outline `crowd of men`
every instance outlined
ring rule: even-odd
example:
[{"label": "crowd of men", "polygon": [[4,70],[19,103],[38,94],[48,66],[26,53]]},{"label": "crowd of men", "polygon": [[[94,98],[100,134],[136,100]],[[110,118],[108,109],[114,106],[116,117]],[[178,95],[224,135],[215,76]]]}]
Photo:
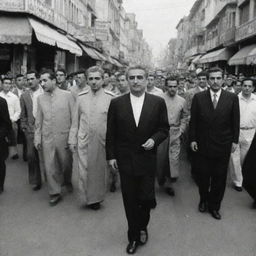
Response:
[{"label": "crowd of men", "polygon": [[169,196],[176,196],[172,184],[178,180],[180,172],[180,156],[182,147],[186,149],[191,166],[191,175],[199,189],[200,200],[198,208],[201,213],[208,212],[217,220],[221,219],[220,209],[226,185],[228,170],[235,190],[241,193],[243,185],[253,199],[253,206],[256,210],[256,189],[253,157],[255,156],[256,102],[254,79],[242,76],[225,75],[220,68],[212,68],[207,71],[201,71],[195,75],[187,77],[169,74],[165,78],[157,77],[154,72],[148,72],[143,66],[129,67],[126,72],[118,72],[114,74],[97,66],[93,66],[86,70],[80,70],[68,79],[66,71],[60,68],[55,72],[44,68],[40,74],[32,70],[25,75],[18,74],[14,79],[9,76],[2,76],[0,90],[0,193],[4,193],[4,183],[6,172],[5,162],[8,156],[14,160],[19,158],[17,144],[23,143],[23,160],[28,162],[29,183],[34,191],[40,190],[43,183],[47,184],[49,196],[49,204],[54,207],[62,200],[64,188],[69,192],[73,192],[72,173],[76,172],[78,177],[76,185],[81,203],[94,210],[99,210],[108,190],[115,192],[119,176],[128,226],[128,237],[129,243],[126,250],[129,255],[135,253],[138,246],[144,245],[148,239],[147,227],[150,219],[150,210],[156,207],[155,192],[155,175],[159,184]]}]

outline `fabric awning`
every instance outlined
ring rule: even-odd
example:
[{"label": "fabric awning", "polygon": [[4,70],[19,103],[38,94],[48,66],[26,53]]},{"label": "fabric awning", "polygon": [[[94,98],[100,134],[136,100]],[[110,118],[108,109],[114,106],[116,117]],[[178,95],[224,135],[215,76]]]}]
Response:
[{"label": "fabric awning", "polygon": [[85,53],[93,59],[96,60],[102,60],[100,56],[98,55],[96,50],[87,46],[86,46],[82,44],[80,44],[80,45]]},{"label": "fabric awning", "polygon": [[54,46],[56,45],[60,48],[64,50],[70,51],[72,53],[77,55],[78,56],[82,56],[82,51],[80,47],[74,42],[69,39],[64,35],[55,30],[49,26],[45,24],[43,24],[29,17],[29,21],[36,35],[37,40],[43,43]]},{"label": "fabric awning", "polygon": [[107,59],[103,54],[96,50],[95,51],[96,53],[102,61],[107,61]]},{"label": "fabric awning", "polygon": [[226,48],[222,48],[222,49],[217,50],[206,54],[199,59],[199,63],[203,64],[205,63],[209,63],[219,61],[227,61],[232,56],[232,52],[230,51]]},{"label": "fabric awning", "polygon": [[32,29],[26,17],[1,16],[0,19],[0,32],[1,30],[0,37],[0,43],[3,44],[26,44],[30,45],[31,44],[32,36]]},{"label": "fabric awning", "polygon": [[252,51],[251,51],[246,59],[246,64],[249,65],[255,65],[256,63],[256,46],[255,49],[254,47]]},{"label": "fabric awning", "polygon": [[242,48],[230,59],[228,64],[231,66],[234,65],[246,65],[247,63],[247,57],[250,56],[251,52],[256,48],[256,44],[251,44],[253,45],[246,46]]},{"label": "fabric awning", "polygon": [[123,67],[123,65],[117,60],[111,57],[115,64],[113,65],[116,65],[118,67]]},{"label": "fabric awning", "polygon": [[199,59],[200,59],[202,55],[200,54],[201,55],[197,55],[192,61],[192,63],[197,64],[199,63]]}]

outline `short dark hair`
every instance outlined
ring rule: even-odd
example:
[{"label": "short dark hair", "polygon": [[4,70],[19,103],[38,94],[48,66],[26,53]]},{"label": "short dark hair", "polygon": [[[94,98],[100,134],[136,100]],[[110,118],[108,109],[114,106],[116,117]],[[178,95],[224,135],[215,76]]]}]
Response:
[{"label": "short dark hair", "polygon": [[33,70],[29,70],[26,74],[26,75],[31,74],[35,74],[35,76],[38,80],[39,76],[39,75],[37,71]]},{"label": "short dark hair", "polygon": [[241,82],[242,82],[242,86],[243,85],[245,81],[251,81],[254,87],[255,87],[255,80],[253,78],[249,77],[245,77]]},{"label": "short dark hair", "polygon": [[23,77],[25,76],[21,74],[17,74],[15,78],[16,79],[21,78],[19,77]]},{"label": "short dark hair", "polygon": [[108,70],[104,70],[104,74],[108,74],[110,78],[111,75],[111,72]]},{"label": "short dark hair", "polygon": [[40,74],[40,76],[46,74],[48,74],[50,79],[52,79],[50,80],[56,79],[55,73],[50,69],[44,69]]},{"label": "short dark hair", "polygon": [[208,80],[209,76],[209,73],[206,71],[202,71],[197,74],[197,78],[203,76],[205,76]]},{"label": "short dark hair", "polygon": [[128,80],[128,75],[131,70],[137,70],[135,69],[143,70],[145,73],[145,78],[149,77],[148,76],[148,72],[146,68],[146,67],[139,65],[134,65],[136,66],[132,66],[128,67],[127,71],[126,72],[126,77]]},{"label": "short dark hair", "polygon": [[63,68],[59,68],[56,70],[56,75],[58,71],[59,72],[65,73],[64,74],[66,77],[67,73],[65,69]]},{"label": "short dark hair", "polygon": [[85,69],[82,69],[78,70],[76,73],[75,71],[75,75],[82,74],[86,75],[86,70]]},{"label": "short dark hair", "polygon": [[210,68],[208,71],[209,76],[211,74],[209,73],[221,72],[222,74],[222,78],[224,75],[224,73],[222,69],[218,67],[212,67],[214,68]]},{"label": "short dark hair", "polygon": [[165,86],[167,86],[168,85],[168,81],[176,81],[179,86],[179,78],[176,76],[170,76],[166,78],[165,81]]},{"label": "short dark hair", "polygon": [[117,79],[121,76],[125,76],[127,75],[123,72],[122,72],[117,75]]},{"label": "short dark hair", "polygon": [[3,75],[2,82],[4,82],[6,80],[10,80],[12,83],[12,77],[5,75],[4,77]]}]

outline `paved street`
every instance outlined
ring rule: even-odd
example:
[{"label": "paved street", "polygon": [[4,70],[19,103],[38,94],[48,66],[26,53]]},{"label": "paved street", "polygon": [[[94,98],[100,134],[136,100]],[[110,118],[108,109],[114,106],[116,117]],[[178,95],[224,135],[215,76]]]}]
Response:
[{"label": "paved street", "polygon": [[[120,191],[108,195],[101,210],[97,212],[79,207],[75,195],[65,195],[64,200],[55,207],[49,207],[46,186],[38,192],[32,192],[27,183],[27,174],[26,163],[20,161],[8,161],[8,166],[5,193],[0,196],[0,256],[8,256],[117,256],[126,255],[125,248],[127,244],[126,237],[126,225]],[[198,197],[197,191],[188,174],[187,164],[182,161],[182,176],[175,186],[177,197],[171,198],[158,190],[157,194],[158,200],[158,206],[152,213],[152,217],[149,229],[150,234],[149,243],[143,248],[139,248],[137,255],[157,256],[256,256],[256,211],[250,209],[251,201],[246,192],[238,193],[228,186],[221,211],[223,219],[219,221],[215,220],[208,214],[202,214],[197,211]]]}]

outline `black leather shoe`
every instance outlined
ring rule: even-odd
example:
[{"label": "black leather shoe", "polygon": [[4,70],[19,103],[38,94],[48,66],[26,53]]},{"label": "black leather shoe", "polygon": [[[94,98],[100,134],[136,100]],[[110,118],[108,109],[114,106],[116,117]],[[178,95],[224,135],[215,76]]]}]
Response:
[{"label": "black leather shoe", "polygon": [[205,212],[208,210],[207,202],[203,201],[200,201],[198,208],[200,212],[204,213]]},{"label": "black leather shoe", "polygon": [[175,196],[175,192],[173,188],[169,187],[167,187],[166,189],[165,187],[165,192],[170,196],[174,197]]},{"label": "black leather shoe", "polygon": [[50,196],[50,198],[49,202],[50,206],[54,206],[58,204],[62,199],[61,195],[57,194],[59,195],[54,195]]},{"label": "black leather shoe", "polygon": [[37,191],[41,189],[41,185],[39,184],[37,185],[33,185],[32,188],[33,191]]},{"label": "black leather shoe", "polygon": [[175,178],[170,178],[170,181],[173,183],[177,182],[178,178],[179,177],[173,177]]},{"label": "black leather shoe", "polygon": [[242,192],[243,188],[242,190],[242,187],[234,185],[234,189],[239,192]]},{"label": "black leather shoe", "polygon": [[98,211],[101,207],[100,203],[96,203],[88,205],[89,208],[96,211],[97,209]]},{"label": "black leather shoe", "polygon": [[143,230],[140,230],[140,240],[139,244],[141,245],[145,245],[147,243],[148,239],[148,234],[147,229]]},{"label": "black leather shoe", "polygon": [[0,187],[0,193],[1,195],[4,191],[4,188],[2,187]]},{"label": "black leather shoe", "polygon": [[254,201],[252,205],[252,209],[256,209],[256,201]]},{"label": "black leather shoe", "polygon": [[136,241],[131,241],[128,245],[126,249],[127,254],[135,254],[138,246],[138,242]]},{"label": "black leather shoe", "polygon": [[212,216],[214,218],[218,220],[222,219],[221,218],[221,217],[220,213],[216,210],[211,210],[210,213]]}]

